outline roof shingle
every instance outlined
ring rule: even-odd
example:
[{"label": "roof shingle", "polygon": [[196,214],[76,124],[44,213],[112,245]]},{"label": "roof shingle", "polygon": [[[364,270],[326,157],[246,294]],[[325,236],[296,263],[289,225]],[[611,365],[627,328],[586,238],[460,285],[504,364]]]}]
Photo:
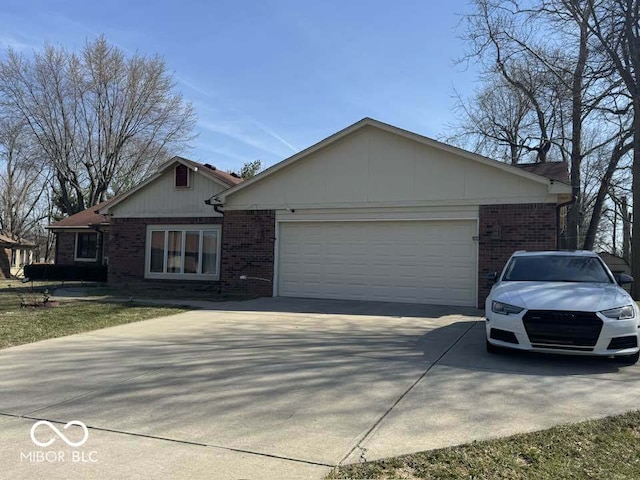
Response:
[{"label": "roof shingle", "polygon": [[209,164],[204,164],[187,159],[183,157],[176,157],[178,158],[194,167],[201,169],[205,169],[208,173],[212,174],[230,186],[234,186],[242,182],[243,179],[234,175],[217,169],[216,167]]},{"label": "roof shingle", "polygon": [[117,198],[117,197],[112,198],[112,199],[102,202],[82,211],[54,223],[49,226],[50,229],[63,228],[87,228],[91,225],[108,224],[109,220],[106,216],[95,213],[101,208],[106,206]]},{"label": "roof shingle", "polygon": [[23,238],[13,239],[11,237],[4,234],[0,233],[0,245],[4,245],[10,247],[16,246],[35,247],[35,243],[32,242]]},{"label": "roof shingle", "polygon": [[568,184],[570,184],[569,171],[567,162],[543,162],[539,163],[530,163],[516,164],[515,166],[523,170],[557,181]]}]

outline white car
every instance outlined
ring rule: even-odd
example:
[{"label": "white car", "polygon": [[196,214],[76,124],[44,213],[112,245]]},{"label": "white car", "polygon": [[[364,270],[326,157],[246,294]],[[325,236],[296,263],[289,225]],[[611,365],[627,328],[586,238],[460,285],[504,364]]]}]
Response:
[{"label": "white car", "polygon": [[497,353],[506,348],[541,352],[583,355],[613,356],[623,363],[634,364],[639,358],[638,336],[640,325],[640,310],[631,297],[620,285],[634,281],[630,276],[622,274],[614,276],[597,254],[586,251],[549,251],[545,252],[517,252],[511,256],[500,276],[493,274],[494,284],[485,304],[487,349],[491,353]]}]

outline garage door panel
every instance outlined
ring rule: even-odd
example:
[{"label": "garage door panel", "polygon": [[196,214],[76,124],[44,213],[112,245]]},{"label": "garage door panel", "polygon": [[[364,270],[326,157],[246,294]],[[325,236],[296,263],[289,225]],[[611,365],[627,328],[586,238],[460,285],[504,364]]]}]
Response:
[{"label": "garage door panel", "polygon": [[475,305],[475,276],[477,247],[473,240],[476,230],[476,221],[413,221],[383,222],[366,221],[362,222],[311,222],[279,223],[279,237],[278,294],[284,296],[411,302],[459,305]]}]

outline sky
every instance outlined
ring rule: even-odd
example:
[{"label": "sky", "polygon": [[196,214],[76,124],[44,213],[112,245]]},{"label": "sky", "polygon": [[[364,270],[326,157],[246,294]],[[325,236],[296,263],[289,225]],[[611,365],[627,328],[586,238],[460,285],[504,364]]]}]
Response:
[{"label": "sky", "polygon": [[163,56],[180,92],[193,104],[199,117],[191,150],[182,153],[196,161],[210,163],[224,170],[238,169],[245,162],[260,159],[264,168],[284,159],[367,116],[434,138],[443,138],[454,119],[454,90],[465,96],[472,93],[477,76],[472,65],[456,65],[454,61],[465,52],[459,17],[471,8],[466,0],[212,0],[208,1],[70,0],[2,0],[0,7],[0,48],[12,47],[28,55],[46,42],[79,50],[87,41],[103,33],[108,41],[128,52]]}]

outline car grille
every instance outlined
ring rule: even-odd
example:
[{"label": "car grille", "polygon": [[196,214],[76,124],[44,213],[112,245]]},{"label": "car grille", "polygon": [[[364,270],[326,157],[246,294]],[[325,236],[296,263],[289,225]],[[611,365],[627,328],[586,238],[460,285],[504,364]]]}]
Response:
[{"label": "car grille", "polygon": [[524,326],[531,344],[540,344],[564,346],[569,348],[595,346],[601,331],[603,322],[595,313],[589,312],[558,311],[542,310],[530,310],[523,317]]}]

